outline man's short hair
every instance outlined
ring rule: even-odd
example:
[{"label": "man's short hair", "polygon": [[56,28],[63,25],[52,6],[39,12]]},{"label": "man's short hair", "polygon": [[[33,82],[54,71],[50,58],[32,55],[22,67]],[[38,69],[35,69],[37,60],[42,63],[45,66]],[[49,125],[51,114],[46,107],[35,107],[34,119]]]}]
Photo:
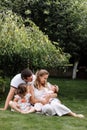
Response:
[{"label": "man's short hair", "polygon": [[33,73],[32,72],[29,68],[27,68],[21,71],[21,78],[23,79],[27,79],[27,77],[31,77]]}]

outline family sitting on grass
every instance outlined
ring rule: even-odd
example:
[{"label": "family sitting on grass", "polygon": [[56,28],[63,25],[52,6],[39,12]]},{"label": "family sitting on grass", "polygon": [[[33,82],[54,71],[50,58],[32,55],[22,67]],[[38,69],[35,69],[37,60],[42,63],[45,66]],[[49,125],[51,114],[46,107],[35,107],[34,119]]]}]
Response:
[{"label": "family sitting on grass", "polygon": [[6,110],[8,107],[9,106],[11,107],[11,111],[14,111],[19,112],[25,114],[31,113],[34,112],[38,112],[42,114],[47,115],[53,116],[56,115],[60,116],[67,115],[74,116],[72,117],[84,118],[84,115],[80,114],[77,114],[71,111],[71,110],[61,103],[57,96],[59,90],[58,86],[50,84],[47,80],[49,75],[49,72],[46,70],[42,69],[36,72],[36,75],[33,74],[32,71],[27,68],[20,72],[22,73],[16,75],[11,81],[10,86],[11,84],[10,90],[7,97],[4,108],[1,108],[0,110]]}]

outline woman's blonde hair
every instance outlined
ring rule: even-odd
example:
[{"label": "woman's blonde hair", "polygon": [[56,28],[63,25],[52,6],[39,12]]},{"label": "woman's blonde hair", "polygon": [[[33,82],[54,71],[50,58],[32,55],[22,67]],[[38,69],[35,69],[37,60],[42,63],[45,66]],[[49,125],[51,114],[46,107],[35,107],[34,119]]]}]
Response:
[{"label": "woman's blonde hair", "polygon": [[[40,77],[44,77],[42,76],[47,75],[49,76],[49,72],[47,70],[43,69],[42,69],[36,72],[36,78],[34,86],[39,89],[40,87]],[[46,82],[44,85],[45,88],[46,84]]]}]

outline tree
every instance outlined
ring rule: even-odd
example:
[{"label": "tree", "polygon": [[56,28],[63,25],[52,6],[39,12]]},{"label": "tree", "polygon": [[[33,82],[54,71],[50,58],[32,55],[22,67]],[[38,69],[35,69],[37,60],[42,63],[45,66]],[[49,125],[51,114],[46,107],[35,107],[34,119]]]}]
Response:
[{"label": "tree", "polygon": [[[0,15],[0,68],[4,71],[4,75],[12,75],[15,73],[16,73],[25,67],[30,67],[30,69],[44,68],[51,67],[55,67],[68,63],[69,55],[64,53],[63,53],[62,49],[59,48],[59,46],[57,50],[56,48],[51,42],[46,35],[43,34],[39,29],[31,20],[27,19],[28,20],[24,22],[23,19],[10,11],[5,11],[7,12],[2,12]],[[27,24],[27,26],[26,27],[23,23]]]},{"label": "tree", "polygon": [[[31,10],[32,18],[35,23],[39,26],[41,30],[47,34],[52,41],[55,41],[59,43],[60,47],[62,47],[64,51],[70,53],[72,57],[71,58],[71,64],[72,62],[74,66],[73,69],[73,74],[72,78],[75,79],[76,77],[76,71],[80,60],[87,56],[87,4],[86,0],[85,1],[77,0],[44,0],[46,1],[40,0],[35,1],[29,7]],[[85,63],[87,67],[87,62],[85,62]],[[57,47],[57,44],[56,45]]]}]

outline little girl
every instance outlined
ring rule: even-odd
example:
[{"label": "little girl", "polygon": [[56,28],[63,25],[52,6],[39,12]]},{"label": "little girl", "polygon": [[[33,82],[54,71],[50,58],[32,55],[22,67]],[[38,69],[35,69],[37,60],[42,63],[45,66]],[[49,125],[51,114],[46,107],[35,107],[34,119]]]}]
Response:
[{"label": "little girl", "polygon": [[27,85],[24,83],[23,83],[19,85],[17,91],[16,95],[14,97],[13,101],[10,101],[9,104],[13,111],[15,111],[25,114],[35,112],[35,111],[34,107],[30,104],[31,99],[31,95],[28,91],[27,93]]}]

